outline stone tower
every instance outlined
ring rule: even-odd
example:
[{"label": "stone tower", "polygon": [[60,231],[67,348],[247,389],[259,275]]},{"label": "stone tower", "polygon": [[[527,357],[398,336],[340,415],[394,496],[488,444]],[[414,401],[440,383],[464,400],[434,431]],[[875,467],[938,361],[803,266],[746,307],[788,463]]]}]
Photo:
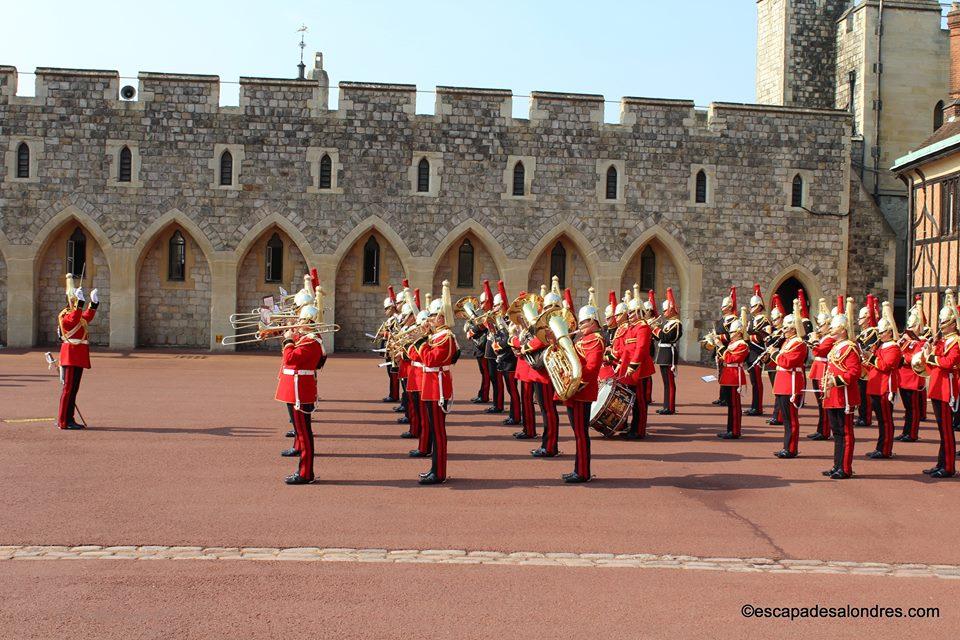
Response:
[{"label": "stone tower", "polygon": [[826,108],[833,108],[835,103],[835,62],[837,20],[849,4],[850,0],[757,0],[758,18],[758,32],[756,78],[757,103],[764,104]]}]

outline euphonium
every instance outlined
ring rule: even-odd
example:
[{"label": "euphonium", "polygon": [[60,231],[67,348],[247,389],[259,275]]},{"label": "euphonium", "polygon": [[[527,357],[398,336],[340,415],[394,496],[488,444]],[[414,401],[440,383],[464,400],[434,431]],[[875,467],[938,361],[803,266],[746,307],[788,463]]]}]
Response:
[{"label": "euphonium", "polygon": [[925,350],[920,350],[911,357],[910,365],[914,372],[919,376],[925,378],[929,378],[929,372],[927,368],[926,354]]},{"label": "euphonium", "polygon": [[458,300],[454,306],[454,313],[457,318],[471,320],[477,318],[477,311],[480,307],[479,300],[475,297],[469,295]]},{"label": "euphonium", "polygon": [[548,319],[549,327],[556,339],[555,343],[550,345],[546,350],[544,356],[544,363],[558,398],[566,400],[573,396],[580,389],[582,376],[582,372],[580,360],[569,334],[569,326],[561,314],[555,314]]}]

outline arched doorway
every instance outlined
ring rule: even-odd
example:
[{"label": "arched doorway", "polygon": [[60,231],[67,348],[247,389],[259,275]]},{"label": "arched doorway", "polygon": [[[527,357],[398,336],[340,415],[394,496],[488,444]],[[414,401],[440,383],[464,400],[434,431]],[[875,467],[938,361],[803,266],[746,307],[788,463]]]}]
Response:
[{"label": "arched doorway", "polygon": [[371,230],[360,235],[343,257],[337,269],[335,286],[336,300],[334,318],[341,328],[335,338],[337,351],[367,351],[374,345],[364,334],[375,332],[384,319],[382,303],[387,294],[387,286],[393,284],[399,295],[401,280],[405,277],[404,270],[396,250],[379,231]]},{"label": "arched doorway", "polygon": [[[784,281],[780,283],[775,292],[779,297],[788,313],[792,311],[793,300],[798,297],[798,292],[802,290],[811,314],[815,314],[817,301],[811,300],[810,293],[800,280],[793,276],[789,276]],[[769,305],[769,299],[764,302]]]},{"label": "arched doorway", "polygon": [[647,290],[654,290],[659,304],[665,297],[665,292],[668,287],[673,289],[675,299],[679,302],[681,298],[681,284],[679,270],[669,250],[658,240],[654,238],[636,251],[621,275],[618,298],[622,297],[624,291],[631,290],[635,283],[639,284],[643,296],[647,295]]},{"label": "arched doorway", "polygon": [[[501,275],[491,253],[483,242],[471,231],[451,243],[449,248],[436,264],[432,281],[431,293],[438,297],[442,291],[442,282],[446,279],[450,284],[452,302],[466,296],[479,297],[482,290],[482,284],[485,279],[490,281],[492,290],[496,295],[496,284]],[[453,328],[461,345],[465,344],[466,337],[463,332],[463,323],[458,321]],[[519,291],[508,291],[507,294],[512,298],[519,295]]]},{"label": "arched doorway", "polygon": [[576,305],[581,305],[586,302],[589,288],[592,284],[592,278],[586,261],[574,242],[567,235],[562,235],[547,244],[538,257],[533,261],[528,278],[527,291],[539,293],[542,284],[550,286],[554,275],[559,276],[561,289],[570,288]]},{"label": "arched doorway", "polygon": [[[92,233],[76,220],[70,220],[53,232],[44,249],[38,253],[36,289],[37,331],[37,345],[54,345],[58,343],[57,328],[57,317],[66,304],[65,291],[65,274],[73,273],[88,295],[93,288],[99,289],[100,303],[96,318],[88,327],[88,339],[92,345],[105,346],[109,344],[110,271],[107,259],[102,249]],[[84,276],[80,282],[80,273]]]},{"label": "arched doorway", "polygon": [[[303,287],[303,276],[308,270],[305,258],[297,245],[285,232],[275,225],[262,233],[251,245],[239,264],[237,280],[237,313],[244,313],[260,307],[264,297],[272,296],[279,302],[279,290],[281,286],[290,293],[294,293]],[[238,345],[237,350],[252,349],[276,349],[276,341],[269,341]]]},{"label": "arched doorway", "polygon": [[139,260],[137,284],[137,346],[158,347],[205,348],[210,347],[211,273],[206,255],[189,232],[181,224],[173,223],[161,230],[147,245]]}]

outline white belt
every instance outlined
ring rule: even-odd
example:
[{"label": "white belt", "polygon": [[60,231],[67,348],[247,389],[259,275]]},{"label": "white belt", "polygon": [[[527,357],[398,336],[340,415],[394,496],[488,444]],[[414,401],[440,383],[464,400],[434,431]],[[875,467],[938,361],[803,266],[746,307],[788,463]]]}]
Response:
[{"label": "white belt", "polygon": [[282,374],[294,376],[295,408],[296,410],[300,410],[301,405],[299,393],[299,386],[298,382],[299,376],[304,375],[304,376],[309,375],[316,377],[316,370],[306,370],[286,369],[282,369]]},{"label": "white belt", "polygon": [[[791,391],[790,402],[798,409],[802,406],[795,403],[793,399],[797,397],[796,382],[796,375],[791,376]],[[787,372],[804,374],[804,368],[785,368],[778,365],[775,371],[782,372]]]},{"label": "white belt", "polygon": [[420,363],[423,367],[425,372],[431,373],[444,372],[451,370],[448,366],[436,367],[426,367]]},{"label": "white belt", "polygon": [[826,362],[829,360],[825,357],[814,357],[813,360],[819,362]]},{"label": "white belt", "polygon": [[68,338],[63,340],[64,343],[72,345],[88,345],[90,341],[83,339],[84,340]]},{"label": "white belt", "polygon": [[420,368],[424,368],[424,364],[421,362],[415,361],[411,361],[411,365]]},{"label": "white belt", "polygon": [[804,370],[801,368],[786,368],[778,366],[777,366],[776,370],[779,371],[787,372],[802,373]]},{"label": "white belt", "polygon": [[[442,381],[442,376],[438,375],[439,403],[442,411],[444,409],[445,401],[443,379]],[[434,373],[447,372],[451,369],[447,366],[435,367],[431,367],[423,366],[424,372],[427,373]]]}]

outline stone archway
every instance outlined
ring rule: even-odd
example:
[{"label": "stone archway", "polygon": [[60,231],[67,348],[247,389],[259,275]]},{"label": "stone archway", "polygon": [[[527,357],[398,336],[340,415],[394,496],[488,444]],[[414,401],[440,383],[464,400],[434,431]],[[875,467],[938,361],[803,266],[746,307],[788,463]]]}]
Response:
[{"label": "stone archway", "polygon": [[[279,302],[280,296],[279,288],[282,287],[290,293],[296,293],[303,285],[303,276],[308,270],[306,259],[296,242],[283,230],[277,226],[272,226],[263,231],[250,245],[239,263],[237,275],[237,313],[244,313],[259,307],[264,297],[272,296]],[[245,344],[236,346],[238,350],[276,350],[276,341]],[[279,273],[268,273],[267,262],[278,252],[282,255]],[[268,242],[273,255],[268,258]],[[270,264],[271,270],[277,269],[277,265]]]},{"label": "stone archway", "polygon": [[[532,261],[527,280],[527,291],[539,293],[542,284],[550,286],[553,275],[564,275],[561,279],[561,289],[570,287],[576,307],[586,302],[589,288],[595,280],[588,261],[578,242],[577,244],[567,233],[562,233],[543,245],[536,258]],[[561,270],[565,273],[556,273]]]},{"label": "stone archway", "polygon": [[[401,280],[405,277],[405,269],[397,250],[387,238],[377,227],[373,226],[358,234],[338,263],[335,280],[335,298],[334,321],[342,327],[336,335],[336,347],[338,351],[366,351],[372,347],[372,342],[363,334],[375,332],[383,320],[382,302],[386,295],[388,285],[393,284],[399,294]],[[372,254],[374,247],[378,253],[374,273],[365,273],[365,255]]]},{"label": "stone archway", "polygon": [[679,303],[682,299],[682,287],[679,267],[676,263],[670,250],[654,236],[641,247],[636,250],[620,276],[620,287],[618,293],[618,299],[636,283],[640,284],[641,296],[646,296],[648,290],[653,289],[659,304],[665,299],[666,288],[672,288],[675,298]]},{"label": "stone archway", "polygon": [[[472,230],[455,237],[446,251],[436,262],[432,279],[431,293],[438,297],[442,291],[442,282],[447,279],[450,283],[451,297],[454,302],[465,296],[479,297],[484,279],[490,281],[493,294],[497,292],[497,282],[502,276],[492,252],[484,241]],[[454,330],[461,345],[465,344],[466,337],[463,331],[463,323],[458,321],[455,325]],[[472,254],[472,269],[465,269],[461,272],[461,258],[467,259]],[[507,290],[507,294],[512,298],[517,296],[520,292]],[[462,282],[459,276],[465,276]]]},{"label": "stone archway", "polygon": [[[186,225],[174,220],[163,227],[150,238],[139,243],[143,248],[137,262],[137,345],[149,347],[209,348],[212,280],[208,257]],[[177,253],[176,245],[182,246],[184,253],[182,274],[171,263],[171,252]]]},{"label": "stone archway", "polygon": [[96,318],[88,327],[88,339],[92,345],[105,346],[109,345],[110,327],[110,264],[96,233],[73,215],[68,217],[46,237],[36,254],[35,261],[36,323],[36,345],[54,345],[59,342],[57,332],[58,326],[57,317],[66,304],[65,291],[65,274],[76,265],[83,274],[82,284],[77,273],[77,282],[82,285],[87,294],[94,288],[99,289],[100,303]]}]

